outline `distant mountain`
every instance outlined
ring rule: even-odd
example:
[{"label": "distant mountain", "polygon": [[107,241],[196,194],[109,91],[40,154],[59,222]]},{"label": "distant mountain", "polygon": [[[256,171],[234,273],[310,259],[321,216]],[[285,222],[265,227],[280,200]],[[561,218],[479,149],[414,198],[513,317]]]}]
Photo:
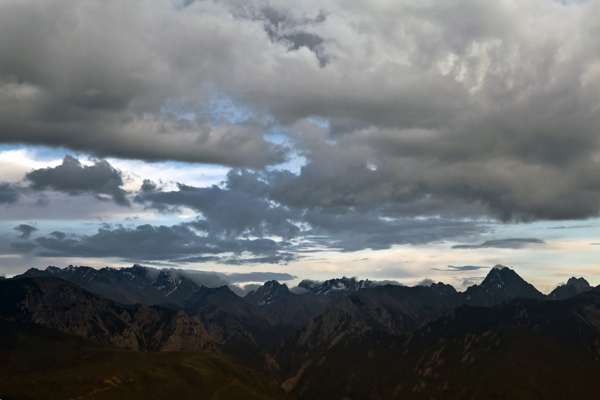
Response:
[{"label": "distant mountain", "polygon": [[591,290],[591,287],[587,281],[583,278],[579,278],[571,277],[566,284],[559,286],[552,291],[547,297],[551,300],[561,300],[569,298],[586,291]]},{"label": "distant mountain", "polygon": [[488,274],[481,284],[469,287],[465,292],[461,294],[461,302],[471,305],[480,306],[495,306],[509,299],[520,297],[539,299],[545,299],[545,296],[532,285],[523,280],[514,270],[497,264]]},{"label": "distant mountain", "polygon": [[332,347],[305,365],[297,376],[291,392],[296,398],[316,400],[348,397],[353,399],[421,399],[492,398],[503,399],[516,398],[539,399],[596,399],[600,390],[600,382],[597,378],[600,372],[600,289],[595,289],[561,301],[542,301],[534,299],[516,298],[494,307],[475,307],[464,305],[456,308],[446,316],[430,322],[411,334],[395,337],[380,330],[372,330]]},{"label": "distant mountain", "polygon": [[225,344],[241,341],[253,344],[263,348],[274,346],[281,338],[281,334],[275,330],[272,324],[260,311],[238,296],[226,286],[215,288],[208,288],[203,286],[184,303],[184,311],[189,315],[200,319],[212,338],[218,343]]},{"label": "distant mountain", "polygon": [[361,280],[359,281],[355,278],[350,278],[342,277],[342,278],[328,280],[322,283],[318,283],[308,280],[304,280],[297,286],[304,289],[305,289],[312,294],[320,295],[332,298],[336,298],[344,295],[348,295],[360,289],[371,288],[375,286],[374,283],[368,280]]},{"label": "distant mountain", "polygon": [[245,301],[259,309],[285,337],[286,336],[305,326],[311,318],[320,314],[330,300],[330,297],[306,293],[298,295],[291,292],[285,284],[280,284],[276,281],[269,281],[255,291],[249,292],[244,298]]},{"label": "distant mountain", "polygon": [[458,293],[455,288],[451,285],[442,283],[443,282],[440,282],[436,283],[432,283],[429,287],[434,291],[439,294],[443,296],[457,296]]},{"label": "distant mountain", "polygon": [[75,284],[87,290],[118,303],[126,305],[138,304],[157,305],[173,309],[182,309],[184,301],[201,288],[201,287],[188,278],[174,270],[158,270],[137,265],[129,268],[108,268],[96,269],[84,266],[75,267],[71,266],[65,268],[49,267],[43,270],[33,268],[14,278],[48,276],[56,277]]},{"label": "distant mountain", "polygon": [[171,351],[190,350],[217,351],[217,347],[199,321],[189,317],[181,311],[175,311],[159,307],[142,306],[137,308],[125,308],[63,280],[51,277],[38,277],[6,280],[0,281],[0,319],[7,321],[30,322],[88,338],[134,350],[152,350]]},{"label": "distant mountain", "polygon": [[280,284],[277,280],[273,280],[264,283],[261,287],[248,293],[244,298],[244,300],[256,307],[261,307],[272,303],[284,297],[293,296],[294,294],[290,292],[286,284]]},{"label": "distant mountain", "polygon": [[332,301],[319,316],[312,319],[304,328],[288,338],[277,348],[274,357],[282,369],[282,374],[289,380],[283,384],[288,390],[294,386],[295,378],[304,366],[312,362],[328,349],[351,338],[372,330],[380,330],[392,335],[401,335],[416,330],[424,323],[442,316],[458,304],[457,299],[441,295],[431,288],[423,286],[410,287],[390,285],[357,291],[348,296],[344,296]]}]

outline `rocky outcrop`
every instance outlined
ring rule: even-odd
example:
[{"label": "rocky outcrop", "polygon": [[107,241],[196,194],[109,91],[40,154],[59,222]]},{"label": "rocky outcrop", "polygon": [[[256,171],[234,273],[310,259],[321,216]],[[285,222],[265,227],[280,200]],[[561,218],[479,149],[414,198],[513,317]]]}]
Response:
[{"label": "rocky outcrop", "polygon": [[583,278],[579,278],[571,277],[566,284],[561,285],[557,287],[548,295],[548,299],[553,300],[561,300],[569,298],[581,293],[591,290],[591,287],[587,281]]},{"label": "rocky outcrop", "polygon": [[189,317],[182,312],[159,307],[143,306],[135,308],[125,308],[68,282],[53,277],[39,277],[0,281],[0,318],[10,321],[31,322],[70,333],[133,350],[156,351],[217,351],[217,347],[211,339],[200,321]]}]

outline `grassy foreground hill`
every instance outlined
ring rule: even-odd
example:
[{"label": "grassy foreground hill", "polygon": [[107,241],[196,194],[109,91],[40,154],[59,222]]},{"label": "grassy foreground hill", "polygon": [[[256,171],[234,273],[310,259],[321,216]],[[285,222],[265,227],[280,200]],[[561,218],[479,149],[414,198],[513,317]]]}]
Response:
[{"label": "grassy foreground hill", "polygon": [[22,324],[0,321],[0,399],[20,400],[39,399],[51,400],[56,399],[126,399],[130,400],[169,399],[287,399],[285,393],[260,374],[244,366],[227,354],[198,352],[138,352],[130,351],[33,324]]}]

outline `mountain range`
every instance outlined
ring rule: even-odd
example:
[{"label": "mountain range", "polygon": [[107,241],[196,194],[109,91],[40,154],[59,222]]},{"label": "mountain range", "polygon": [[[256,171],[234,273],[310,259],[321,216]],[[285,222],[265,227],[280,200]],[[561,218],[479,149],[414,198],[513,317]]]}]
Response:
[{"label": "mountain range", "polygon": [[[499,266],[492,268],[482,283],[461,292],[442,282],[424,286],[376,285],[370,281],[344,277],[323,282],[301,281],[298,290],[290,291],[287,285],[271,280],[241,299],[227,286],[208,288],[173,270],[157,270],[136,265],[130,268],[97,270],[87,267],[31,269],[22,275],[0,281],[0,323],[10,326],[41,326],[131,350],[163,351],[225,352],[266,377],[298,399],[363,398],[480,398],[485,388],[500,384],[499,374],[508,374],[514,382],[499,391],[510,397],[520,392],[532,398],[553,398],[550,390],[528,387],[520,375],[538,367],[531,375],[539,387],[546,377],[556,377],[560,368],[559,359],[552,362],[539,352],[549,345],[548,353],[570,363],[581,363],[573,370],[588,369],[579,373],[578,382],[598,371],[600,312],[600,293],[581,278],[572,278],[545,296],[510,268]],[[582,389],[573,389],[571,398],[588,398],[589,385]],[[475,381],[468,385],[459,371],[468,371]]]}]

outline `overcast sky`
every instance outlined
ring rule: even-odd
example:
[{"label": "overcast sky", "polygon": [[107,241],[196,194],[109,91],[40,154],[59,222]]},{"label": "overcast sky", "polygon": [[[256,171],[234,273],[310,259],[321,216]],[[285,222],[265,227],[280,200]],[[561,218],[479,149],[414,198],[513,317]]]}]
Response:
[{"label": "overcast sky", "polygon": [[0,3],[0,273],[11,276],[32,267],[87,265],[94,267],[142,265],[241,274],[264,272],[291,274],[295,281],[350,276],[415,284],[426,278],[452,284],[460,290],[479,281],[495,263],[510,266],[544,292],[573,276],[583,276],[596,286],[600,279],[600,1],[508,0],[490,1],[236,1],[7,1]]}]

